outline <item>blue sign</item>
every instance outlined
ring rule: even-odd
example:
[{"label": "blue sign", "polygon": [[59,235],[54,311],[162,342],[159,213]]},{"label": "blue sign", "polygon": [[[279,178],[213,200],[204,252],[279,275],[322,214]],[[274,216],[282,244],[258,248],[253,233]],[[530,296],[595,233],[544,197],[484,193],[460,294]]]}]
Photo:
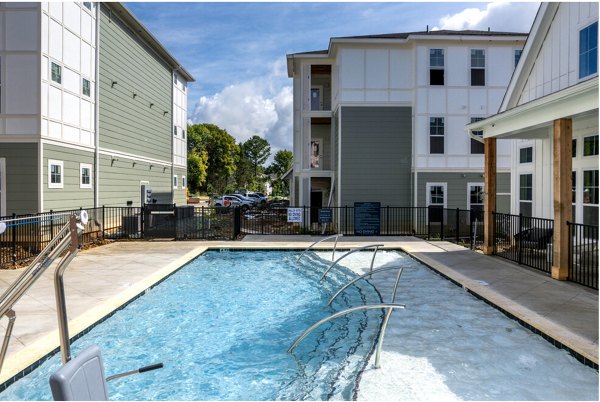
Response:
[{"label": "blue sign", "polygon": [[333,210],[330,208],[326,208],[324,209],[319,209],[318,212],[318,222],[322,224],[326,224],[333,223]]},{"label": "blue sign", "polygon": [[380,224],[381,204],[378,202],[354,202],[354,234],[360,236],[376,236],[380,235]]}]

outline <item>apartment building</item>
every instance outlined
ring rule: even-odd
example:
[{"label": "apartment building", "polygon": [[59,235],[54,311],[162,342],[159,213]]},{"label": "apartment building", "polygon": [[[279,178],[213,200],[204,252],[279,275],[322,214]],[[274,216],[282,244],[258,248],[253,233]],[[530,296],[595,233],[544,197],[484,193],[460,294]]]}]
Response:
[{"label": "apartment building", "polygon": [[[485,31],[450,31],[444,30],[350,37],[331,38],[328,49],[287,55],[288,76],[293,79],[294,107],[294,162],[291,195],[291,204],[318,206],[326,205],[343,206],[362,201],[380,202],[382,206],[422,206],[437,205],[449,208],[483,208],[483,146],[479,132],[473,138],[465,137],[463,126],[497,112],[528,35],[520,33]],[[511,142],[500,140],[498,147],[498,205],[508,212],[510,205]]]},{"label": "apartment building", "polygon": [[0,215],[107,205],[121,206],[155,202],[162,203],[185,203],[186,189],[186,123],[187,83],[194,79],[143,25],[121,3],[63,2],[44,3],[0,3]]},{"label": "apartment building", "polygon": [[[568,244],[570,236],[567,222],[598,226],[599,191],[598,80],[598,3],[574,3],[542,3],[523,51],[522,57],[511,80],[498,113],[482,121],[468,125],[466,130],[483,132],[486,143],[486,165],[492,174],[486,180],[488,187],[494,187],[493,176],[495,144],[503,139],[512,138],[514,158],[511,166],[515,173],[511,186],[511,213],[554,220],[552,277],[566,279],[568,272]],[[494,211],[495,198],[490,197],[486,211]],[[491,249],[491,234],[486,232],[485,244]]]}]

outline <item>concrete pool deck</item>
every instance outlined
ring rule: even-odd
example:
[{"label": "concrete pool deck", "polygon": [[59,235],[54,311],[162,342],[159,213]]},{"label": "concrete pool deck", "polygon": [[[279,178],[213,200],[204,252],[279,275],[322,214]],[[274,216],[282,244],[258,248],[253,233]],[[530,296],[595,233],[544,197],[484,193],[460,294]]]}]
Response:
[{"label": "concrete pool deck", "polygon": [[[541,273],[518,266],[496,257],[488,257],[447,242],[430,242],[410,237],[341,237],[337,248],[352,248],[380,242],[390,249],[402,249],[449,278],[595,363],[598,364],[598,292],[572,283],[556,281]],[[75,336],[209,248],[303,249],[319,238],[308,236],[248,236],[242,241],[118,242],[84,251],[77,256],[65,274],[65,283],[71,336]],[[52,270],[48,270],[14,307],[17,317],[6,360],[0,374],[0,385],[58,347],[59,343],[53,285]],[[20,274],[21,270],[0,270],[0,293]],[[326,242],[318,245],[318,249],[329,249],[333,243]],[[0,330],[5,331],[6,319],[1,319]]]}]

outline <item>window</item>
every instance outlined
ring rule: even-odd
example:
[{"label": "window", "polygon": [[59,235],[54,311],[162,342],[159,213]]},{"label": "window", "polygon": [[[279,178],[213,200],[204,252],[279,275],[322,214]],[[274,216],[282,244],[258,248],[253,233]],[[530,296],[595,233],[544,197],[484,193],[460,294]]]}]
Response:
[{"label": "window", "polygon": [[91,11],[92,7],[92,3],[90,2],[83,2],[83,6],[89,10]]},{"label": "window", "polygon": [[522,54],[522,50],[520,49],[518,49],[514,51],[514,58],[515,64],[514,62],[515,67],[516,67],[519,61]]},{"label": "window", "polygon": [[177,134],[177,126],[173,126],[173,134],[176,138]]},{"label": "window", "polygon": [[63,161],[52,160],[48,160],[48,188],[63,188],[64,183],[63,182],[63,178],[64,174],[63,170]]},{"label": "window", "polygon": [[92,166],[89,164],[80,163],[80,188],[92,188],[91,182],[91,178]]},{"label": "window", "polygon": [[185,189],[187,187],[186,178],[185,176],[182,176],[182,181],[181,179],[182,185],[182,189]]},{"label": "window", "polygon": [[519,159],[519,163],[531,163],[533,160],[533,147],[528,147],[524,148],[521,148],[520,151]]},{"label": "window", "polygon": [[184,130],[182,130],[182,138],[185,139],[186,137],[186,131]]},{"label": "window", "polygon": [[586,137],[584,138],[583,155],[586,156],[592,156],[597,155],[599,154],[598,149],[598,143],[599,137],[600,136],[596,135],[594,136]]},{"label": "window", "polygon": [[430,63],[430,85],[444,85],[444,49],[430,49],[430,53],[429,57]]},{"label": "window", "polygon": [[482,49],[471,49],[471,86],[485,86],[485,51]]},{"label": "window", "polygon": [[597,49],[598,39],[598,23],[596,22],[580,31],[579,40],[579,79],[584,78],[590,75],[597,73],[597,63],[598,53]]},{"label": "window", "polygon": [[599,189],[599,170],[587,170],[583,172],[583,223],[590,225],[598,225],[598,211]]},{"label": "window", "polygon": [[178,184],[177,175],[174,175],[173,178],[173,188],[176,189],[177,189]]},{"label": "window", "polygon": [[[471,154],[484,154],[484,144],[481,142],[471,138]],[[481,130],[475,130],[477,131],[472,131],[472,134],[478,136],[479,138],[483,138],[483,131]],[[472,117],[471,119],[471,123],[472,123],[483,120],[483,118],[479,117]]]},{"label": "window", "polygon": [[572,141],[572,158],[575,158],[577,154],[577,141],[578,140],[574,139]]},{"label": "window", "polygon": [[475,217],[481,217],[478,219],[481,219],[484,206],[484,187],[483,183],[468,183],[468,209],[475,211]]},{"label": "window", "polygon": [[444,154],[444,118],[440,117],[430,117],[430,154]]},{"label": "window", "polygon": [[51,62],[51,80],[59,84],[61,84],[62,80],[62,67],[59,65],[53,62]]},{"label": "window", "polygon": [[573,222],[577,222],[576,217],[576,194],[577,196],[576,189],[577,175],[575,171],[572,171],[572,220]]},{"label": "window", "polygon": [[519,212],[525,216],[532,217],[532,193],[533,195],[532,186],[532,174],[521,174],[519,188],[520,186],[519,208]]},{"label": "window", "polygon": [[82,80],[82,91],[83,95],[90,97],[90,81],[84,78]]}]

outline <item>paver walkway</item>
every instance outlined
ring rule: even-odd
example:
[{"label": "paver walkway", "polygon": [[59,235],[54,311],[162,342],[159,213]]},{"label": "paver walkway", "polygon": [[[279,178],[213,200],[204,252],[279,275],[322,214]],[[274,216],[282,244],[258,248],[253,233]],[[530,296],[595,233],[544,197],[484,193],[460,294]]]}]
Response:
[{"label": "paver walkway", "polygon": [[[555,281],[541,273],[517,266],[495,257],[487,257],[446,242],[428,242],[410,237],[341,237],[338,247],[347,248],[382,242],[388,248],[403,249],[422,261],[519,318],[546,333],[594,362],[598,363],[598,292],[571,283]],[[71,336],[75,335],[128,301],[208,248],[254,248],[303,249],[319,238],[308,236],[248,236],[242,241],[204,242],[200,241],[180,242],[120,242],[80,252],[65,274],[65,281]],[[26,294],[15,307],[17,318],[7,357],[0,378],[1,384],[53,350],[59,345],[51,269]],[[0,270],[0,292],[19,275],[20,270]],[[4,333],[6,319],[1,319],[0,330]],[[331,248],[331,243],[321,243],[318,248]]]}]

